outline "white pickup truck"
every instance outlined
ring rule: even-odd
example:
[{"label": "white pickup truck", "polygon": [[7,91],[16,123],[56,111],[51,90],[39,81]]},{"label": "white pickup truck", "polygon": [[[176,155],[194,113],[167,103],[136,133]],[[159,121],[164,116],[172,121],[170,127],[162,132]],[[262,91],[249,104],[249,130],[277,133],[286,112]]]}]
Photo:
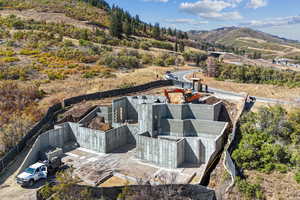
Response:
[{"label": "white pickup truck", "polygon": [[22,186],[27,186],[31,187],[37,181],[44,178],[45,180],[47,177],[47,168],[45,164],[43,163],[39,163],[39,162],[30,166],[26,169],[22,173],[18,175],[16,179],[17,183],[21,185]]}]

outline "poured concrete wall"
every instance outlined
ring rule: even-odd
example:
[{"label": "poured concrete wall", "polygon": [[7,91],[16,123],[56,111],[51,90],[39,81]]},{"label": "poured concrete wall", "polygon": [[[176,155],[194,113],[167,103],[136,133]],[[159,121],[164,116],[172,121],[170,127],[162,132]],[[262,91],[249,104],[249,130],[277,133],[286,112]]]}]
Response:
[{"label": "poured concrete wall", "polygon": [[18,171],[21,172],[29,166],[37,162],[40,158],[40,152],[42,152],[50,148],[51,147],[58,147],[64,149],[64,144],[65,144],[69,142],[73,140],[72,139],[70,132],[70,128],[68,123],[63,124],[55,127],[57,129],[50,130],[44,133],[39,136],[38,137],[27,155]]},{"label": "poured concrete wall", "polygon": [[181,140],[171,140],[159,138],[159,139],[143,135],[138,135],[137,140],[137,149],[136,147],[137,153],[136,157],[142,160],[148,161],[159,166],[169,168],[176,168],[180,165],[183,160],[182,155],[185,149],[181,149],[183,145]]},{"label": "poured concrete wall", "polygon": [[111,152],[129,143],[128,139],[129,133],[129,128],[128,130],[127,126],[122,126],[108,131],[104,133],[105,135],[105,144],[106,148],[105,153]]},{"label": "poured concrete wall", "polygon": [[108,106],[100,106],[102,107],[97,107],[88,114],[82,119],[77,123],[84,124],[89,123],[91,120],[97,116],[103,117],[106,123],[112,123],[112,108]]},{"label": "poured concrete wall", "polygon": [[140,131],[139,130],[139,126],[135,124],[128,124],[127,127],[129,132],[128,137],[128,143],[131,144],[136,144],[137,136],[138,135]]},{"label": "poured concrete wall", "polygon": [[140,131],[141,133],[145,132],[149,132],[153,137],[153,121],[154,120],[152,116],[153,116],[153,109],[152,104],[139,104],[138,107],[138,112],[139,114],[138,119]]},{"label": "poured concrete wall", "polygon": [[113,114],[112,115],[113,123],[124,123],[127,117],[127,113],[126,115],[127,109],[127,101],[126,97],[124,97],[119,99],[113,100],[112,109]]},{"label": "poured concrete wall", "polygon": [[203,120],[187,120],[167,119],[161,119],[160,122],[161,127],[160,128],[161,132],[158,134],[167,135],[182,137],[200,136],[203,134],[208,134],[217,137],[217,135],[221,134],[222,131],[227,124],[226,122],[213,121]]},{"label": "poured concrete wall", "polygon": [[177,167],[178,167],[184,163],[185,161],[185,148],[186,144],[185,139],[181,139],[181,140],[177,142]]},{"label": "poured concrete wall", "polygon": [[201,141],[201,139],[199,138],[191,138],[187,137],[189,138],[185,138],[185,162],[187,163],[198,164],[205,163],[205,147]]},{"label": "poured concrete wall", "polygon": [[105,153],[106,151],[106,145],[105,132],[91,129],[83,127],[80,127],[80,125],[73,123],[69,123],[73,135],[77,142],[81,147],[96,151],[96,152]]},{"label": "poured concrete wall", "polygon": [[95,130],[83,127],[80,127],[80,125],[73,123],[68,123],[70,124],[71,132],[73,136],[79,145],[82,147],[102,153],[107,153],[111,152],[128,143],[134,142],[131,135],[130,136],[130,131],[127,126],[121,126],[105,132],[103,131]]}]

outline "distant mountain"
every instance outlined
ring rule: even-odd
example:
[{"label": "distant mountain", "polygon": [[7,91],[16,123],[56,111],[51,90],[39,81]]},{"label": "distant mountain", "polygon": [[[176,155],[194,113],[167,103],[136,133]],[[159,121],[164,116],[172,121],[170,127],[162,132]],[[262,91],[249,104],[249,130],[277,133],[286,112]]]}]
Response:
[{"label": "distant mountain", "polygon": [[209,31],[201,31],[193,30],[189,31],[189,34],[192,39],[196,39],[205,40],[208,42],[218,43],[225,44],[230,43],[234,40],[238,38],[253,38],[263,40],[267,42],[282,43],[298,43],[298,41],[286,39],[273,35],[256,30],[250,29],[251,28],[235,27],[224,27],[216,29]]},{"label": "distant mountain", "polygon": [[[288,56],[290,52],[300,52],[300,44],[298,41],[286,39],[256,30],[248,28],[240,27],[223,27],[214,30],[208,31],[201,31],[193,30],[189,31],[189,38],[200,41],[222,45],[228,47],[232,47],[245,50],[249,52],[258,51],[264,54],[267,54],[271,56],[280,55],[286,55]],[[280,54],[280,51],[285,52]]]}]

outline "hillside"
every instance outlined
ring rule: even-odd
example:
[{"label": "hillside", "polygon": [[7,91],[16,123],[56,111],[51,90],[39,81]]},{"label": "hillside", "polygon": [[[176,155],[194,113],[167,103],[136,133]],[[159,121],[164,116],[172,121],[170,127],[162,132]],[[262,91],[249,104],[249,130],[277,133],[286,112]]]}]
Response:
[{"label": "hillside", "polygon": [[269,34],[259,31],[248,28],[229,27],[225,27],[209,31],[190,31],[188,36],[192,39],[223,45],[227,47],[232,47],[240,50],[244,50],[248,53],[259,52],[266,56],[273,57],[284,57],[295,58],[300,55],[300,44],[299,42],[282,38]]},{"label": "hillside", "polygon": [[[0,125],[1,129],[0,142],[0,154],[10,149],[41,116],[49,106],[71,96],[116,88],[124,88],[152,81],[162,77],[165,71],[171,70],[175,67],[184,67],[183,51],[202,52],[185,44],[187,40],[183,32],[161,27],[158,24],[154,26],[141,21],[138,16],[132,16],[123,9],[116,7],[110,8],[103,0],[0,0],[0,95],[1,99],[0,106]],[[23,125],[15,131],[11,128],[19,125]],[[177,44],[173,42],[177,36]]]}]

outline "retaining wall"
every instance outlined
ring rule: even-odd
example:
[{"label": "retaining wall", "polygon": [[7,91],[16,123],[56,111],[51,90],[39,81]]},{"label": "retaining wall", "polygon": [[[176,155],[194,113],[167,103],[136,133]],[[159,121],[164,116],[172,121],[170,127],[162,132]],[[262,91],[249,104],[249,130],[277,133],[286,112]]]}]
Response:
[{"label": "retaining wall", "polygon": [[112,121],[112,108],[109,106],[98,106],[86,115],[85,116],[85,117],[81,119],[78,123],[83,124],[85,124],[91,121],[94,117],[98,116],[103,117],[106,123],[111,123]]},{"label": "retaining wall", "polygon": [[19,172],[21,172],[25,169],[32,164],[37,162],[40,158],[40,152],[46,151],[50,147],[58,147],[64,149],[64,144],[68,143],[68,142],[72,141],[72,138],[70,134],[70,128],[68,124],[66,123],[61,126],[57,126],[56,129],[51,130],[44,133],[38,136],[32,147],[21,165],[20,169],[19,167]]}]

